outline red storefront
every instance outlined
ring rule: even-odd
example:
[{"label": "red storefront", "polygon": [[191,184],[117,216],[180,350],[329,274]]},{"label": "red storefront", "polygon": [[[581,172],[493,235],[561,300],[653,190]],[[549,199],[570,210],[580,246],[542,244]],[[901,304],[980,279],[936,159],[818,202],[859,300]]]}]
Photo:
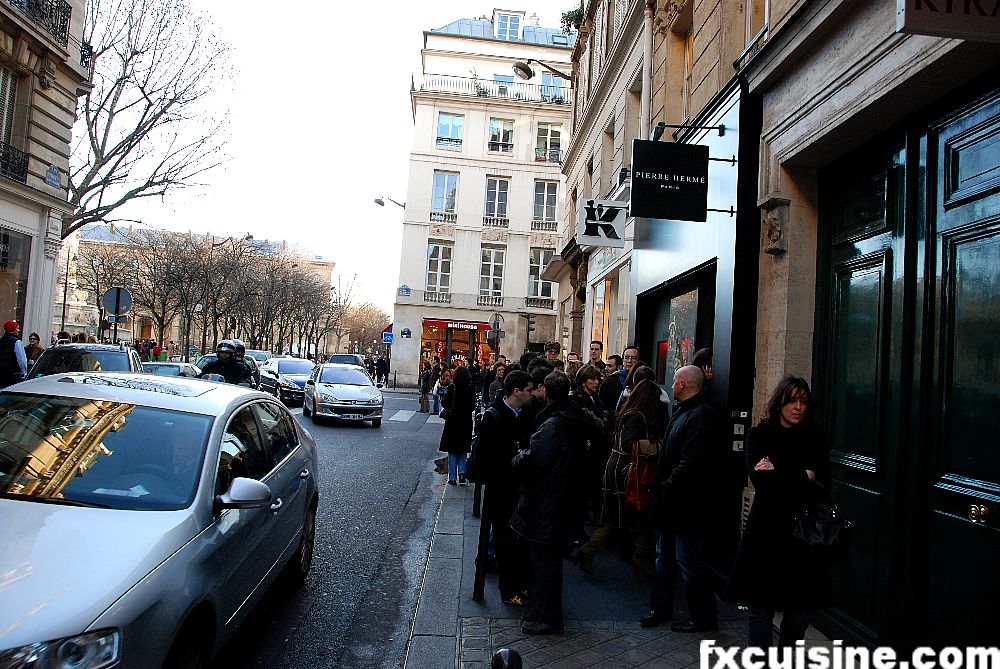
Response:
[{"label": "red storefront", "polygon": [[436,357],[447,363],[468,365],[474,359],[487,364],[493,361],[493,349],[488,342],[487,333],[492,329],[488,323],[482,322],[435,319],[423,319],[423,326],[421,342],[421,359],[432,361]]}]

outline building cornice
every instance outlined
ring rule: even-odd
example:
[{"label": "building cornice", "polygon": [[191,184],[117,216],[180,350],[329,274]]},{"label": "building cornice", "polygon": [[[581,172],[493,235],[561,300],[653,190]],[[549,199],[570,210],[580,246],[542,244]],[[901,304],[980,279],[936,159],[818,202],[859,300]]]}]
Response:
[{"label": "building cornice", "polygon": [[445,101],[451,104],[461,102],[457,106],[465,106],[471,109],[475,108],[488,107],[527,111],[532,112],[536,115],[546,115],[556,117],[565,120],[571,118],[571,104],[558,105],[544,102],[521,101],[495,97],[483,97],[438,91],[411,91],[411,97],[415,104],[418,100],[424,103],[440,101]]},{"label": "building cornice", "polygon": [[[453,39],[508,45],[513,45],[531,49],[538,48],[551,49],[569,53],[573,52],[575,47],[565,46],[550,44],[542,44],[530,42],[502,40],[494,38],[483,37],[467,35],[458,35],[451,33],[443,33],[432,31],[423,31],[425,49],[426,49],[427,39],[429,36]],[[579,36],[577,40],[579,43]]]}]

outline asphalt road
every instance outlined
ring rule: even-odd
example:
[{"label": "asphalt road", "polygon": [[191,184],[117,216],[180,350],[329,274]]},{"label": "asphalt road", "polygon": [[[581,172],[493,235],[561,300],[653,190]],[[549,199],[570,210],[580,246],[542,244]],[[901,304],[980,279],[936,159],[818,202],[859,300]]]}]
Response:
[{"label": "asphalt road", "polygon": [[[431,534],[435,499],[432,486],[437,476],[432,470],[442,427],[440,423],[426,423],[427,415],[418,413],[417,395],[386,392],[385,418],[380,429],[367,424],[315,424],[296,408],[293,412],[316,440],[320,457],[320,500],[315,557],[305,588],[291,591],[281,582],[266,595],[212,666],[224,669],[359,668],[401,667]],[[409,418],[399,410],[415,412]]]}]

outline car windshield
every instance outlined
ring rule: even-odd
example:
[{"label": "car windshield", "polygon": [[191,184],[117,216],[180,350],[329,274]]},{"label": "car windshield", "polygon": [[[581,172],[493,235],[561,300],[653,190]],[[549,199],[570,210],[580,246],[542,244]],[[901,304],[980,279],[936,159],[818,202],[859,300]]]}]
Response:
[{"label": "car windshield", "polygon": [[322,371],[320,382],[328,384],[335,384],[361,386],[368,386],[372,385],[371,380],[365,372],[357,368],[341,367],[326,367]]},{"label": "car windshield", "polygon": [[217,354],[208,354],[201,357],[195,364],[199,369],[203,369],[208,363],[213,361],[217,359]]},{"label": "car windshield", "polygon": [[259,362],[266,362],[268,358],[268,354],[264,351],[254,350],[247,350],[245,354],[255,359],[255,360]]},{"label": "car windshield", "polygon": [[298,360],[290,359],[288,360],[281,360],[278,364],[278,370],[279,374],[308,374],[313,370],[314,365],[311,361],[305,360]]},{"label": "car windshield", "polygon": [[58,373],[71,372],[130,371],[128,353],[121,350],[94,350],[63,348],[52,348],[45,351],[31,369],[29,378],[35,378]]},{"label": "car windshield", "polygon": [[335,354],[328,357],[330,358],[327,361],[336,363],[358,365],[359,363],[357,357],[353,355],[341,354]]},{"label": "car windshield", "polygon": [[125,510],[176,510],[186,508],[193,499],[212,421],[211,417],[114,401],[7,393],[0,395],[0,497],[48,503],[102,507]]},{"label": "car windshield", "polygon": [[143,370],[148,373],[165,376],[180,376],[182,369],[180,365],[157,364],[143,363]]}]

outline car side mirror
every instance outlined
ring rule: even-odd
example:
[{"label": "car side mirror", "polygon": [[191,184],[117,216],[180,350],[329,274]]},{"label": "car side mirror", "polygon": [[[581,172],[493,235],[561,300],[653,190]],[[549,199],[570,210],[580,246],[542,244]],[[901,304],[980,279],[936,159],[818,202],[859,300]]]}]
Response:
[{"label": "car side mirror", "polygon": [[227,492],[214,498],[213,503],[213,515],[219,515],[223,510],[232,508],[239,509],[245,509],[260,508],[270,503],[272,496],[270,488],[262,482],[257,480],[243,477],[236,477],[231,483]]},{"label": "car side mirror", "polygon": [[384,387],[384,383],[380,382],[376,384],[377,388],[379,388],[380,389]]},{"label": "car side mirror", "polygon": [[306,385],[315,385],[315,381],[312,379],[310,378],[305,381]]}]

